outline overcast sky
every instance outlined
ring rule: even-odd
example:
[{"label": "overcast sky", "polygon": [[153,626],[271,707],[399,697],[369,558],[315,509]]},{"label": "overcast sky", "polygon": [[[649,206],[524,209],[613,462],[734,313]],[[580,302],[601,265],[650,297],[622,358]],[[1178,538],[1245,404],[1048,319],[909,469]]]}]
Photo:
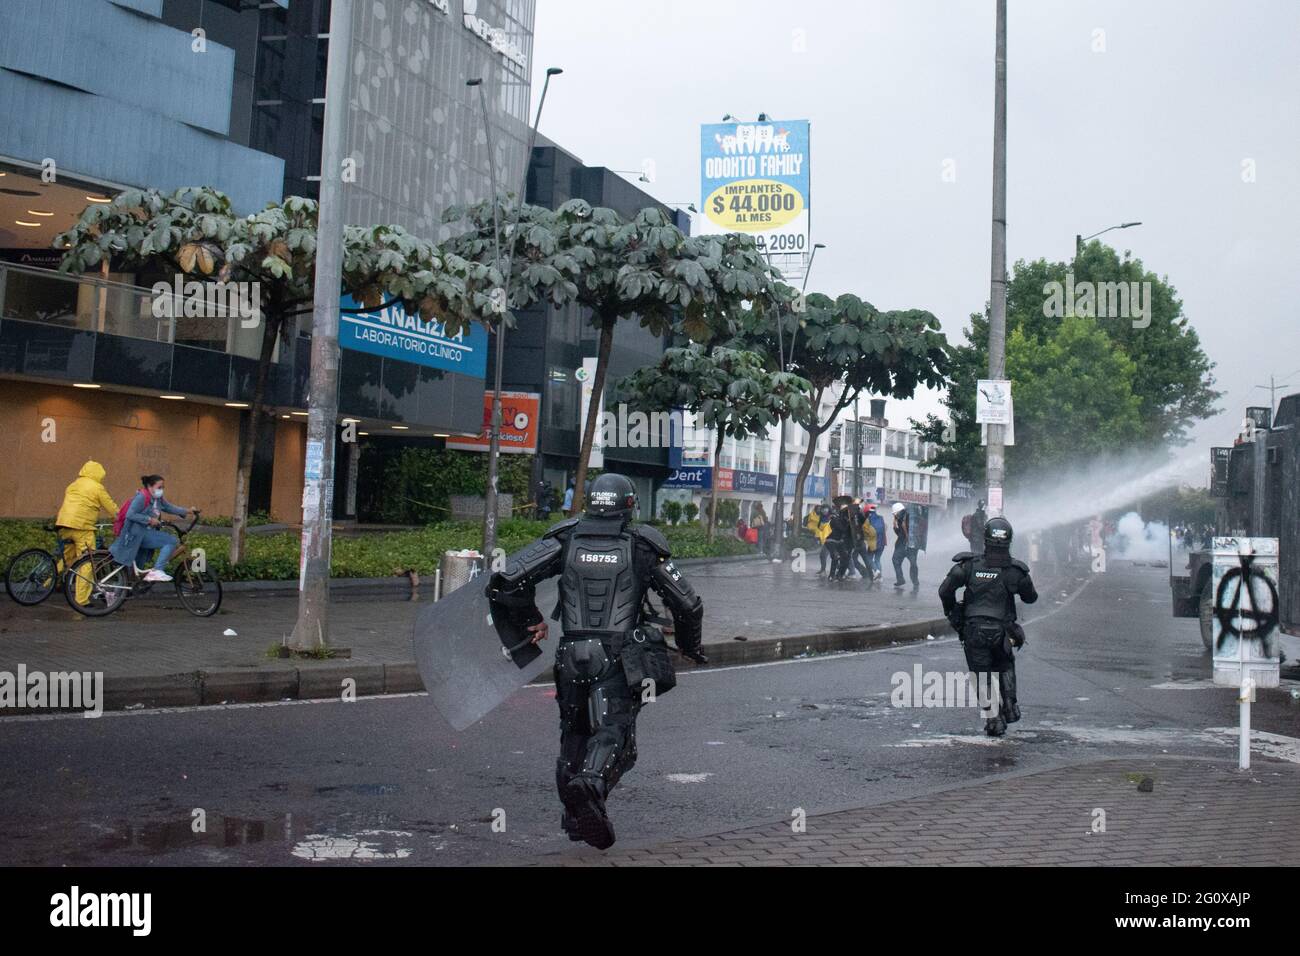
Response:
[{"label": "overcast sky", "polygon": [[[662,201],[699,201],[699,125],[727,114],[811,120],[811,231],[823,243],[808,287],[832,294],[853,291],[883,309],[914,307],[932,310],[952,339],[985,304],[989,289],[994,21],[994,0],[884,0],[877,2],[738,0],[538,0],[533,68],[536,78],[552,64],[566,70],[551,85],[540,130],[591,164],[631,170],[652,158],[657,180],[646,188]],[[1008,20],[1008,258],[1071,257],[1075,236],[1136,219],[1144,225],[1103,237],[1173,283],[1216,369],[1225,412],[1197,431],[1198,447],[1230,443],[1246,404],[1267,404],[1267,392],[1254,388],[1274,373],[1300,391],[1300,4],[1296,0],[1010,0]],[[947,159],[955,160],[956,182],[940,178]],[[1244,160],[1254,161],[1255,182],[1243,182]],[[917,409],[892,407],[891,421]]]}]

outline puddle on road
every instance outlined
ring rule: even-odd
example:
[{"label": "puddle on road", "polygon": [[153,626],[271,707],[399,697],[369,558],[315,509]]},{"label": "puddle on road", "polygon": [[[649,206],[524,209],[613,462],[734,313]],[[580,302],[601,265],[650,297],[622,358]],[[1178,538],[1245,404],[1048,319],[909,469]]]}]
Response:
[{"label": "puddle on road", "polygon": [[237,817],[210,817],[205,820],[203,830],[195,832],[196,822],[194,818],[121,826],[95,842],[96,849],[105,852],[124,850],[144,850],[154,854],[198,847],[228,848],[270,842],[289,842],[306,836],[311,831],[307,821],[292,814],[285,814],[279,817],[264,819],[252,819]]},{"label": "puddle on road", "polygon": [[[89,843],[100,853],[128,852],[155,856],[179,851],[201,849],[227,849],[268,844],[285,846],[293,857],[310,861],[345,860],[362,861],[401,860],[412,856],[416,830],[438,839],[457,826],[439,821],[403,821],[411,830],[383,827],[389,820],[389,814],[379,814],[370,827],[358,829],[315,821],[304,815],[287,813],[263,818],[211,815],[124,825],[115,828],[97,827],[102,833]],[[380,795],[397,792],[396,785],[364,784],[318,787],[316,793]]]}]

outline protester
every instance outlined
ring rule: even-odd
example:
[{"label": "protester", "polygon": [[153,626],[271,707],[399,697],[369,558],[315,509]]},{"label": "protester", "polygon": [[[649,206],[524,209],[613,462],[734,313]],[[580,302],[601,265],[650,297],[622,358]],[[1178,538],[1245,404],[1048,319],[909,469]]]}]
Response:
[{"label": "protester", "polygon": [[984,527],[987,522],[986,503],[982,498],[973,513],[962,518],[962,531],[968,542],[972,553],[976,555],[984,554]]},{"label": "protester", "polygon": [[757,546],[760,552],[766,554],[768,550],[768,538],[770,526],[761,502],[755,504],[750,516],[750,527],[756,531],[757,537]]},{"label": "protester", "polygon": [[874,530],[875,538],[875,545],[871,552],[874,580],[879,581],[882,577],[882,554],[887,542],[886,528],[885,523],[874,504],[869,504],[867,515],[868,521]]},{"label": "protester", "polygon": [[852,537],[851,558],[852,569],[856,571],[865,582],[873,579],[869,550],[866,538],[867,526],[865,513],[862,508],[860,498],[855,498],[847,509]]},{"label": "protester", "polygon": [[837,508],[829,515],[830,532],[827,538],[827,545],[831,550],[831,569],[828,580],[844,580],[849,570],[852,542],[850,524],[848,513],[848,499],[836,499]]},{"label": "protester", "polygon": [[895,502],[892,508],[895,543],[892,555],[892,561],[896,576],[895,589],[902,589],[907,585],[903,575],[903,562],[907,559],[910,563],[910,576],[914,591],[919,589],[919,576],[917,564],[917,550],[912,546],[910,520],[906,507],[902,502]]},{"label": "protester", "polygon": [[562,510],[566,516],[571,516],[573,505],[575,482],[571,477],[568,481],[562,504]]},{"label": "protester", "polygon": [[820,568],[816,576],[824,575],[827,570],[827,565],[832,556],[832,551],[827,542],[831,529],[829,521],[830,508],[825,505],[821,505],[810,511],[804,526],[815,535],[821,546],[819,550],[820,560]]},{"label": "protester", "polygon": [[192,509],[171,505],[164,497],[164,477],[156,474],[141,477],[142,488],[133,498],[127,510],[121,533],[110,548],[114,560],[125,566],[133,566],[141,550],[157,550],[154,566],[145,575],[144,580],[164,582],[173,580],[164,568],[180,542],[176,535],[159,530],[162,513],[186,516],[193,514]]},{"label": "protester", "polygon": [[[81,467],[78,478],[66,487],[63,500],[55,520],[58,535],[64,542],[64,567],[69,568],[82,553],[95,549],[95,524],[101,510],[115,516],[120,509],[108,493],[102,482],[106,475],[106,469],[97,461],[88,460]],[[90,582],[79,577],[76,584],[76,598],[82,606],[89,601]]]}]

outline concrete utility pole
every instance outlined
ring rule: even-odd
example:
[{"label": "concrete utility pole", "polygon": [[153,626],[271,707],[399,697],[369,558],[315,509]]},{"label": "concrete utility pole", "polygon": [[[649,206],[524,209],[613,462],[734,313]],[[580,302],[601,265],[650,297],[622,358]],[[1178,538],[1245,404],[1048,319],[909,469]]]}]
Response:
[{"label": "concrete utility pole", "polygon": [[333,0],[330,19],[330,38],[324,118],[315,275],[300,569],[299,612],[290,647],[299,652],[328,646],[329,581],[332,545],[332,519],[339,355],[338,339],[343,249],[343,192],[342,173],[353,0]]},{"label": "concrete utility pole", "polygon": [[[996,0],[995,109],[994,126],[992,233],[988,378],[996,380],[1005,379],[1006,288],[1006,0]],[[990,516],[1001,515],[1005,507],[1003,496],[1005,469],[1004,425],[988,423],[986,469],[988,512]]]}]

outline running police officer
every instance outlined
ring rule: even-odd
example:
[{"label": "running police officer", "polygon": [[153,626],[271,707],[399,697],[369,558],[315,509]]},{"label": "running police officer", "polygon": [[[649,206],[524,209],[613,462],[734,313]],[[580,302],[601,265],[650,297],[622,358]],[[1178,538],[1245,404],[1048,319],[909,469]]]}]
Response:
[{"label": "running police officer", "polygon": [[677,648],[699,663],[703,603],[670,559],[669,543],[655,527],[630,524],[637,501],[634,486],[626,476],[605,472],[590,485],[585,514],[557,523],[538,541],[513,556],[503,571],[493,574],[488,591],[495,612],[507,615],[537,643],[546,638],[549,627],[535,604],[535,583],[561,574],[557,613],[563,632],[556,653],[555,678],[562,736],[555,780],[564,809],[561,825],[570,838],[605,850],[616,839],[604,805],[609,793],[636,760],[635,720],[641,705],[672,688],[676,682],[663,633],[647,621],[644,606],[648,588],[658,594],[673,617]]},{"label": "running police officer", "polygon": [[[982,696],[996,689],[998,712],[985,720],[985,733],[991,736],[1004,736],[1008,724],[1020,720],[1017,696],[1014,650],[1024,644],[1024,631],[1017,622],[1015,597],[1030,605],[1038,598],[1027,564],[1011,557],[1012,526],[1004,517],[993,517],[984,526],[984,552],[981,556],[968,551],[954,555],[954,565],[939,588],[943,609],[962,641],[968,666],[975,675]],[[957,591],[965,587],[965,598],[957,603]],[[982,699],[981,706],[992,702]]]}]

